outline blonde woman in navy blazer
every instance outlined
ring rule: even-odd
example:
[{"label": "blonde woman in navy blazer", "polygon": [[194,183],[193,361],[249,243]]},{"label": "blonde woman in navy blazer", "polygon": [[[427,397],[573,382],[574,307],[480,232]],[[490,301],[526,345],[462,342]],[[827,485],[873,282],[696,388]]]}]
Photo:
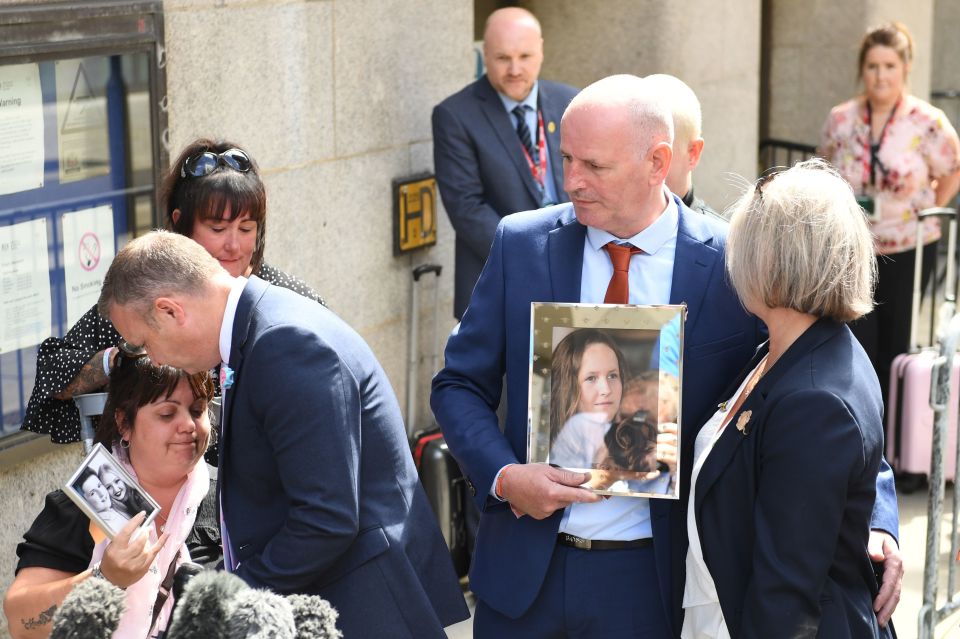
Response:
[{"label": "blonde woman in navy blazer", "polygon": [[770,338],[727,393],[713,418],[702,428],[698,437],[687,520],[690,545],[686,558],[683,637],[879,637],[881,632],[872,604],[878,585],[866,550],[883,444],[881,388],[869,360],[845,324],[871,311],[875,267],[871,238],[863,215],[849,186],[823,162],[814,159],[759,182],[735,204],[727,245],[727,271],[744,306],[768,325]]}]

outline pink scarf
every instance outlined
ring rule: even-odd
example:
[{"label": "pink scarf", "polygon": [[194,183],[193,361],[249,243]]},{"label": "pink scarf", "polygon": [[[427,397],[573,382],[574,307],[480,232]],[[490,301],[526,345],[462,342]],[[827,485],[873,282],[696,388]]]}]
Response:
[{"label": "pink scarf", "polygon": [[[153,628],[151,630],[152,609],[165,574],[178,551],[177,566],[186,561],[190,561],[190,555],[185,543],[193,528],[199,504],[208,493],[210,485],[209,471],[202,457],[187,477],[176,497],[163,530],[169,534],[169,539],[144,576],[126,589],[126,608],[119,625],[113,635],[113,639],[123,639],[155,637],[159,631],[165,629],[169,621],[173,604],[172,596],[167,598]],[[137,476],[126,455],[118,444],[113,449],[120,462],[133,477]],[[100,561],[111,540],[107,539],[97,544],[94,549],[90,565]],[[155,543],[158,538],[155,526],[151,525],[148,531],[150,542]]]}]

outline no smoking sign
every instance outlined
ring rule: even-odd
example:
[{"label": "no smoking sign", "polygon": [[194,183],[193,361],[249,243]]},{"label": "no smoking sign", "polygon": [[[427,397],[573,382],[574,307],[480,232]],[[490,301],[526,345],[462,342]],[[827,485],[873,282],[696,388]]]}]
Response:
[{"label": "no smoking sign", "polygon": [[80,267],[86,271],[93,271],[99,264],[101,257],[101,250],[100,241],[97,235],[91,232],[87,232],[80,239],[78,251]]}]

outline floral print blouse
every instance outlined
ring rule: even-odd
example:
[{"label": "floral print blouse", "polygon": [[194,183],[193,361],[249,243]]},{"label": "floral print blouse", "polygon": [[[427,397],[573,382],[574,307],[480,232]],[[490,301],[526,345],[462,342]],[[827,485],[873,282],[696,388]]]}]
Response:
[{"label": "floral print blouse", "polygon": [[[72,400],[57,400],[53,395],[60,392],[75,378],[82,368],[97,352],[118,344],[121,338],[110,322],[99,314],[95,305],[72,327],[63,338],[51,337],[43,341],[38,349],[35,385],[28,403],[24,420],[21,429],[50,435],[52,442],[62,444],[80,441],[80,418],[78,409]],[[325,305],[323,298],[305,282],[266,264],[262,264],[258,276],[268,283],[289,289],[303,296]]]},{"label": "floral print blouse", "polygon": [[[862,96],[833,107],[823,129],[818,154],[834,165],[858,195],[872,195],[875,199],[879,218],[871,223],[878,254],[892,254],[912,250],[916,243],[916,212],[935,205],[935,192],[931,182],[960,170],[960,141],[955,130],[941,110],[914,96],[904,95],[886,129],[878,154],[879,162],[886,171],[877,166],[875,173],[875,186],[870,187],[870,127],[866,119],[866,103]],[[925,220],[923,239],[925,245],[940,238],[939,220]]]}]

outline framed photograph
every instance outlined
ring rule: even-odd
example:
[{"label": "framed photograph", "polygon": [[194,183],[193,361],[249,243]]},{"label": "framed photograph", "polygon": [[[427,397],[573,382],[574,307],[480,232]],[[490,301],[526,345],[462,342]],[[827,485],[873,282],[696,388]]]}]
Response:
[{"label": "framed photograph", "polygon": [[682,437],[681,418],[682,359],[686,305],[645,306],[532,303],[532,312],[528,420],[528,460],[592,474],[586,486],[601,495],[678,499],[679,450]]},{"label": "framed photograph", "polygon": [[65,493],[111,540],[130,519],[142,510],[148,514],[140,528],[148,527],[160,512],[159,504],[147,494],[109,451],[100,444],[96,444],[64,486]]}]

